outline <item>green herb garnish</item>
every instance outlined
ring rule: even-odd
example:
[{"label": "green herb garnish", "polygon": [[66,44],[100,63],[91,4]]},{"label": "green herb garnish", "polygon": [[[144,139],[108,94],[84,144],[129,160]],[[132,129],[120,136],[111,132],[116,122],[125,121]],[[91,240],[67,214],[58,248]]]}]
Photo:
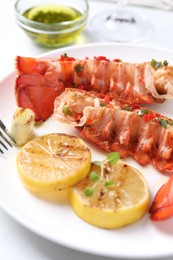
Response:
[{"label": "green herb garnish", "polygon": [[167,123],[165,119],[159,119],[158,121],[161,126],[165,128],[167,128]]},{"label": "green herb garnish", "polygon": [[85,190],[85,195],[89,197],[90,196],[92,196],[94,191],[92,187],[87,187]]},{"label": "green herb garnish", "polygon": [[80,73],[83,72],[84,69],[83,65],[81,65],[80,63],[78,64],[74,67],[76,73]]},{"label": "green herb garnish", "polygon": [[109,181],[105,182],[105,186],[108,187],[115,185],[115,182],[111,180],[112,181]]},{"label": "green herb garnish", "polygon": [[140,109],[142,110],[138,110],[137,114],[140,116],[150,113],[149,112],[147,109]]},{"label": "green herb garnish", "polygon": [[167,123],[172,126],[173,124],[173,120],[169,119],[167,119]]},{"label": "green herb garnish", "polygon": [[89,187],[86,188],[84,194],[87,196],[92,196],[94,192],[95,187],[99,184],[97,183],[104,182],[104,187],[109,187],[115,185],[115,182],[111,180],[108,180],[108,176],[104,177],[105,165],[105,164],[110,163],[111,165],[115,165],[120,158],[120,154],[117,152],[112,152],[108,154],[104,160],[100,161],[95,161],[92,163],[100,167],[100,172],[99,176],[95,171],[92,171],[89,175],[90,181],[91,179],[94,183],[93,186]]},{"label": "green herb garnish", "polygon": [[116,164],[117,162],[120,158],[120,154],[117,152],[112,152],[108,154],[107,157],[107,162],[108,162],[112,165]]},{"label": "green herb garnish", "polygon": [[106,105],[107,104],[103,101],[101,101],[100,104],[101,107],[105,107]]},{"label": "green herb garnish", "polygon": [[151,63],[151,66],[157,70],[158,69],[162,68],[163,66],[163,65],[161,61],[157,61],[154,59],[152,59],[150,65]]},{"label": "green herb garnish", "polygon": [[68,106],[64,105],[62,109],[62,112],[66,115],[72,115],[72,113],[69,109]]},{"label": "green herb garnish", "polygon": [[168,61],[166,60],[164,60],[163,64],[164,66],[168,66]]},{"label": "green herb garnish", "polygon": [[98,181],[100,178],[98,174],[94,171],[93,170],[90,174],[90,176],[89,176],[92,181]]},{"label": "green herb garnish", "polygon": [[161,61],[157,61],[154,59],[152,59],[150,65],[151,63],[151,66],[157,70],[158,69],[162,68],[164,66],[168,66],[168,64],[167,60],[164,60],[163,63]]}]

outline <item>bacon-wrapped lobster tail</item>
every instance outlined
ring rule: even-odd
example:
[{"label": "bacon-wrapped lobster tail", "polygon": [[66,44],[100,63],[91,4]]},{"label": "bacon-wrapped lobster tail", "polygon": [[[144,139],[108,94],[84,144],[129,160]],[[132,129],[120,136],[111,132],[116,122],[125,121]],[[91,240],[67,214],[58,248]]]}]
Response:
[{"label": "bacon-wrapped lobster tail", "polygon": [[61,94],[66,87],[82,89],[107,95],[116,100],[127,100],[130,102],[141,104],[146,104],[155,102],[162,103],[164,99],[173,98],[173,67],[169,66],[166,62],[162,63],[154,61],[139,64],[125,63],[118,59],[113,60],[111,61],[104,57],[96,57],[93,59],[77,59],[63,54],[60,58],[40,58],[16,57],[16,69],[18,76],[15,87],[15,93],[18,106],[31,109],[35,112],[37,121],[45,120],[47,118],[53,113],[53,105],[55,97]]}]

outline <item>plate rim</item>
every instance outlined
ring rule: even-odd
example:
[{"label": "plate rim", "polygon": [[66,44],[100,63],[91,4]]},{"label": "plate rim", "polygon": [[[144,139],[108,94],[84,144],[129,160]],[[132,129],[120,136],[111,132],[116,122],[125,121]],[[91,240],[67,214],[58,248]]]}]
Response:
[{"label": "plate rim", "polygon": [[[83,252],[88,253],[94,254],[107,257],[123,257],[129,259],[132,257],[136,257],[141,258],[146,257],[144,258],[159,257],[168,257],[173,255],[173,250],[172,252],[168,252],[168,254],[163,253],[162,256],[159,252],[159,254],[148,255],[146,254],[145,256],[133,255],[128,258],[126,254],[125,255],[117,254],[114,255],[105,253],[106,254],[99,254],[99,253],[92,250],[87,250],[87,252],[84,248],[80,248],[77,246],[67,244],[69,243],[62,242],[59,238],[59,241],[52,239],[50,235],[45,234],[45,233],[40,231],[40,229],[36,229],[21,217],[17,216],[14,212],[4,205],[0,197],[0,205],[2,209],[3,209],[11,216],[20,224],[22,225],[26,228],[46,239],[48,239],[53,242],[57,243],[63,246]],[[85,44],[77,46],[70,46],[59,49],[52,50],[35,57],[47,57],[55,54],[55,53],[59,54],[64,52],[62,51],[69,51],[77,49],[90,48],[98,46],[104,47],[102,46],[112,46],[131,47],[135,48],[136,47],[142,49],[144,48],[150,50],[162,52],[165,52],[169,54],[173,54],[173,51],[168,50],[163,48],[159,48],[151,46],[147,46],[135,44],[129,44],[123,43],[125,44],[119,43],[105,43],[101,42],[103,43],[93,43]],[[10,77],[15,75],[15,70],[4,77],[0,83],[0,85],[4,82]]]}]

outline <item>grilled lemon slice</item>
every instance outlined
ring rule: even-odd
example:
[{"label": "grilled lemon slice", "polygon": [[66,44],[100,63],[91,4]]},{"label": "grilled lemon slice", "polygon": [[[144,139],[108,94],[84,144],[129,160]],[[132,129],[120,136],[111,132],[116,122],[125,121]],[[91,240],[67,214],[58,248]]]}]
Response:
[{"label": "grilled lemon slice", "polygon": [[75,184],[81,180],[86,177],[90,169],[91,163],[91,153],[89,149],[83,140],[75,136],[64,134],[48,134],[36,138],[24,145],[17,155],[17,166],[19,173],[19,175],[25,186],[30,190],[34,192],[51,192],[57,190],[65,189]]},{"label": "grilled lemon slice", "polygon": [[89,223],[102,228],[112,229],[117,228],[133,223],[142,218],[148,209],[149,205],[149,192],[147,183],[142,174],[138,171],[130,166],[123,164],[121,161],[114,165],[107,163],[105,166],[104,175],[100,176],[101,171],[99,166],[92,164],[90,171],[86,178],[70,189],[69,198],[70,203],[75,213],[84,220]]}]

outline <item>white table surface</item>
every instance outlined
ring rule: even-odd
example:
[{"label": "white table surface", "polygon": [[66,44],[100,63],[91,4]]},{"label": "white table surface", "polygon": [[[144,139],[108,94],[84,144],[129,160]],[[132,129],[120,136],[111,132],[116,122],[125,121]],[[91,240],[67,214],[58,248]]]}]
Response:
[{"label": "white table surface", "polygon": [[[72,250],[53,243],[33,233],[22,226],[9,216],[9,215],[0,208],[0,260],[44,260],[53,260],[57,259],[64,260],[101,260],[106,258],[75,251]],[[44,53],[49,50],[34,45],[17,25],[15,20],[14,9],[14,0],[10,0],[6,1],[1,1],[0,14],[0,65],[0,81],[14,69],[15,59],[15,55],[34,56]],[[153,27],[153,33],[150,38],[140,44],[151,46],[165,48],[173,51],[173,12],[169,12],[165,11],[146,8],[141,8],[135,7],[135,10],[140,12],[148,17]],[[89,24],[82,34],[73,44],[79,45],[80,44],[90,43],[100,41],[90,32]],[[111,4],[98,2],[90,1],[90,18],[98,11],[100,11],[106,8],[109,9]],[[164,258],[164,260],[173,259],[173,256],[169,258]]]}]

